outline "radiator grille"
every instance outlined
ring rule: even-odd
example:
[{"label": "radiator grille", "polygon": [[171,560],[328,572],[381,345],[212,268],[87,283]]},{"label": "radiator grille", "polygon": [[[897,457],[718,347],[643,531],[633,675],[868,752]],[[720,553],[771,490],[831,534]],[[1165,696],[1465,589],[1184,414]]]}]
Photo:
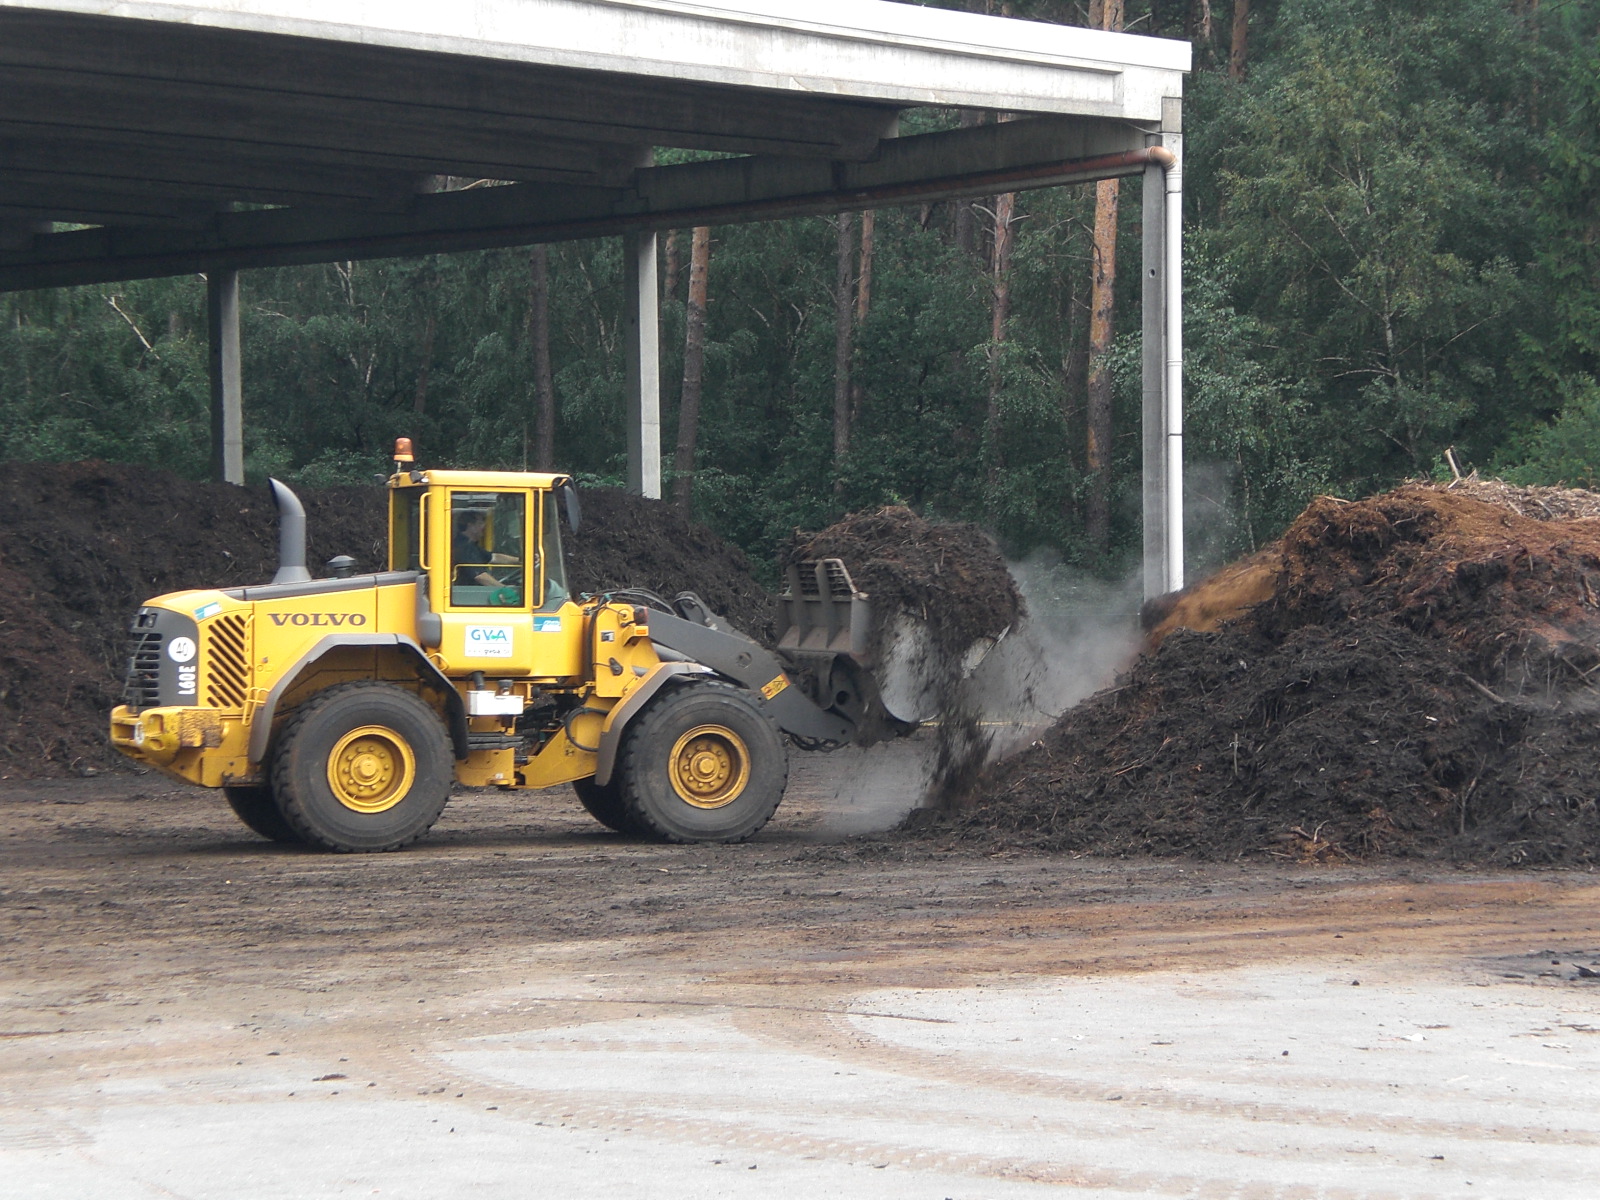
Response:
[{"label": "radiator grille", "polygon": [[243,706],[247,694],[248,662],[246,647],[246,620],[242,615],[231,614],[216,618],[206,626],[207,641],[206,688],[209,705],[216,708],[238,708]]},{"label": "radiator grille", "polygon": [[156,706],[160,698],[159,676],[163,637],[159,631],[136,628],[129,630],[127,646],[127,665],[122,701],[133,709]]}]

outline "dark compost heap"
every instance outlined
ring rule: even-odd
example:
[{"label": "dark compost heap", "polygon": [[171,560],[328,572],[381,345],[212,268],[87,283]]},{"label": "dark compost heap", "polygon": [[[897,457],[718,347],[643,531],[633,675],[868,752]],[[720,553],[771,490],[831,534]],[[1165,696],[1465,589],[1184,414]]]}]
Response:
[{"label": "dark compost heap", "polygon": [[819,533],[798,533],[788,553],[789,562],[832,557],[844,560],[858,589],[870,596],[882,630],[885,616],[898,609],[913,615],[926,626],[935,649],[958,655],[978,639],[999,635],[1015,622],[1022,609],[1021,597],[992,538],[973,524],[929,522],[903,506],[891,506],[850,515]]},{"label": "dark compost heap", "polygon": [[[142,600],[185,588],[238,586],[268,581],[277,568],[277,513],[266,488],[189,482],[160,471],[101,463],[11,464],[12,486],[0,492],[0,777],[64,776],[126,764],[106,743],[107,717],[121,690],[126,622]],[[569,579],[580,592],[638,585],[671,597],[681,590],[695,590],[716,610],[756,638],[771,638],[773,605],[741,552],[664,504],[603,488],[583,492],[585,518],[579,535],[567,538]],[[386,492],[376,486],[304,489],[311,571],[338,553],[354,556],[362,572],[384,567]]]},{"label": "dark compost heap", "polygon": [[990,768],[970,792],[966,808],[943,827],[1006,844],[1101,854],[1277,855],[1321,860],[1382,854],[1508,863],[1584,863],[1600,858],[1600,696],[1592,682],[1600,660],[1600,516],[1600,497],[1467,481],[1454,488],[1415,484],[1358,503],[1320,497],[1295,521],[1278,546],[1269,595],[1209,632],[1174,630],[1113,686],[1068,713],[1031,748]]}]

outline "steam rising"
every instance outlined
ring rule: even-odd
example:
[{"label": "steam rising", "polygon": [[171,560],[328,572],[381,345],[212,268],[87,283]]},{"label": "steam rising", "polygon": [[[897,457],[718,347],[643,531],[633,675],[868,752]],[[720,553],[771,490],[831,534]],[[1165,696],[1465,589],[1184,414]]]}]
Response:
[{"label": "steam rising", "polygon": [[1028,742],[1071,707],[1111,683],[1137,652],[1140,638],[1138,620],[1142,589],[1138,576],[1112,584],[1063,566],[1057,559],[1041,554],[1008,566],[1027,604],[1027,616],[986,659],[966,684],[972,707],[992,733],[991,758]]},{"label": "steam rising", "polygon": [[986,763],[1032,742],[1068,708],[1111,683],[1138,651],[1141,584],[1137,577],[1115,584],[1091,578],[1041,554],[1008,566],[1026,603],[1026,614],[967,679],[955,681],[950,689],[952,709],[943,720],[908,739],[796,758],[793,789],[821,807],[820,823],[811,830],[812,836],[847,836],[893,828],[915,809],[959,803]]}]

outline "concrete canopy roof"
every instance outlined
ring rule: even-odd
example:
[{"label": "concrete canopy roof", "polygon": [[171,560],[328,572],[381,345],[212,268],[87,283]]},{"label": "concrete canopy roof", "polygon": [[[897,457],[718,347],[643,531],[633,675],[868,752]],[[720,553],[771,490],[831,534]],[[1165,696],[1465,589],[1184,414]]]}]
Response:
[{"label": "concrete canopy roof", "polygon": [[[507,244],[685,223],[680,216],[767,201],[756,217],[855,206],[841,193],[893,189],[960,176],[1111,156],[1143,147],[1144,133],[1172,124],[1190,52],[1184,43],[864,0],[125,0],[0,0],[0,288],[34,287],[200,269]],[[948,134],[895,138],[900,110],[928,105],[990,109],[1047,118]],[[727,164],[647,168],[652,146],[752,155]],[[517,185],[435,195],[439,177],[493,180]],[[1078,173],[1036,173],[1031,185],[1134,171],[1104,164]],[[51,222],[98,227],[50,233]]]}]

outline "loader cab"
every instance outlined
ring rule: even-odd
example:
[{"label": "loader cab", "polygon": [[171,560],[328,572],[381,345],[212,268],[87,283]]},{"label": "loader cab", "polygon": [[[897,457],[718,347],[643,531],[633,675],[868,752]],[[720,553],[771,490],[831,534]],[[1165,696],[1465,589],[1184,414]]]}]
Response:
[{"label": "loader cab", "polygon": [[449,665],[448,672],[480,670],[504,676],[562,677],[579,674],[581,618],[567,586],[560,528],[572,487],[566,477],[531,473],[467,471],[398,472],[390,481],[390,569],[425,572],[428,604],[440,620],[442,637],[437,650]]}]

